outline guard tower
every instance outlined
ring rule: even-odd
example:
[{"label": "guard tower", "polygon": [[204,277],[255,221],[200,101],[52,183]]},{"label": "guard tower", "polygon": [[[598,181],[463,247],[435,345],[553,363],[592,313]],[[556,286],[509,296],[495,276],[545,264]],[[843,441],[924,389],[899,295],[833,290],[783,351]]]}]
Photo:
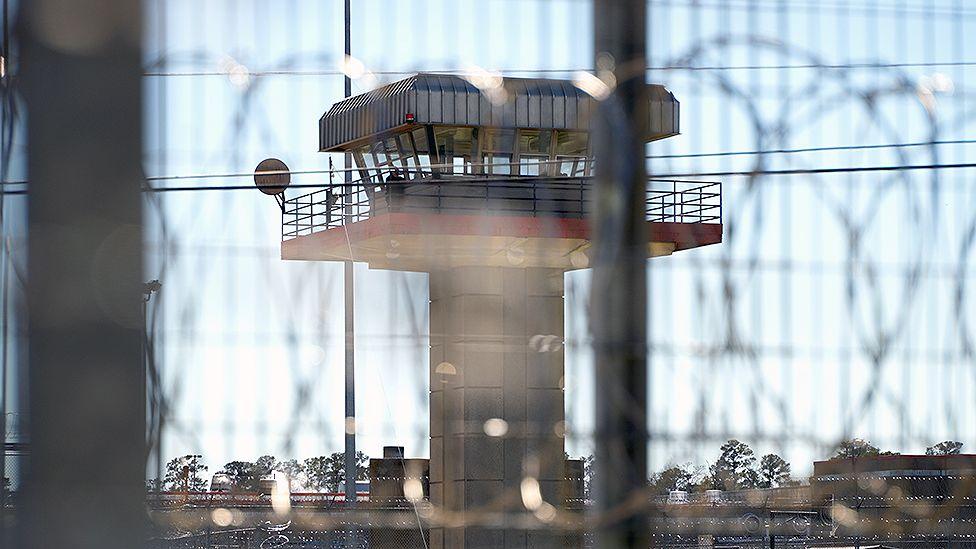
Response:
[{"label": "guard tower", "polygon": [[[468,79],[450,75],[419,74],[337,103],[320,120],[320,151],[353,153],[358,180],[284,201],[282,258],[289,260],[351,260],[369,263],[370,268],[429,272],[430,303],[430,496],[443,527],[432,530],[431,546],[436,548],[553,546],[545,532],[490,518],[531,511],[528,520],[548,521],[562,504],[565,475],[564,453],[563,338],[564,330],[563,273],[589,266],[589,214],[594,166],[588,139],[589,120],[596,101],[568,81],[541,79]],[[648,257],[721,242],[721,188],[716,182],[649,181],[647,195]],[[648,142],[678,134],[679,104],[663,86],[649,86],[650,110]]]}]

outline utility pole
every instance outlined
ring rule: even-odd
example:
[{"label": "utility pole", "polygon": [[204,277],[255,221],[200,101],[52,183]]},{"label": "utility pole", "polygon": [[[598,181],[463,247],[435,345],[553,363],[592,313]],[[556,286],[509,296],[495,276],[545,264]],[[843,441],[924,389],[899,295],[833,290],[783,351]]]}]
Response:
[{"label": "utility pole", "polygon": [[[344,458],[345,476],[345,499],[347,507],[355,507],[357,498],[356,493],[356,473],[357,467],[356,456],[355,360],[354,297],[354,264],[351,260],[344,263],[345,343],[345,454]],[[351,159],[350,154],[346,153],[344,159],[344,177],[345,185],[344,196],[347,217],[352,214]],[[347,61],[351,53],[351,27],[350,0],[344,0],[344,51]],[[344,79],[344,94],[347,98],[351,96],[351,78],[347,73]]]},{"label": "utility pole", "polygon": [[28,426],[30,450],[17,548],[133,549],[146,542],[145,479],[146,406],[140,343],[143,245],[142,94],[142,2],[138,0],[38,0],[19,4],[18,30],[23,94],[27,109],[29,193],[28,208]]},{"label": "utility pole", "polygon": [[595,0],[593,14],[597,76],[609,87],[610,94],[598,103],[593,146],[599,165],[596,180],[596,204],[593,221],[595,258],[590,304],[595,363],[596,425],[595,517],[597,548],[647,548],[649,538],[645,487],[647,479],[647,285],[646,270],[648,238],[645,211],[647,180],[643,140],[648,119],[646,79],[646,0]]}]

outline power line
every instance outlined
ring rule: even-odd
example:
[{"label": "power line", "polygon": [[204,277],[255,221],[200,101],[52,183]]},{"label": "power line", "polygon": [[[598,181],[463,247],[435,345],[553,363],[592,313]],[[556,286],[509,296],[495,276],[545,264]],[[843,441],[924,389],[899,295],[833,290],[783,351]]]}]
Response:
[{"label": "power line", "polygon": [[[648,180],[655,181],[694,183],[710,183],[690,178],[748,176],[770,176],[845,173],[964,169],[976,168],[976,163],[950,163],[944,164],[868,166],[827,168],[805,168],[774,170],[749,170],[652,174]],[[144,192],[156,193],[169,192],[221,191],[254,190],[255,185],[229,185],[205,187],[194,186],[164,187],[145,187]],[[148,181],[251,177],[253,173],[240,173],[210,174],[179,176],[163,176],[147,178]],[[479,177],[472,175],[475,179],[454,181],[446,180],[441,181],[459,185],[509,182],[520,179],[531,180],[532,176]],[[335,184],[314,183],[289,185],[288,189],[322,189],[328,187],[344,187],[345,183]],[[334,170],[317,170],[266,172],[270,174],[284,173],[297,174],[324,174],[339,173],[346,170],[336,169]],[[26,190],[3,191],[3,195],[27,195]],[[351,186],[362,186],[366,184],[382,185],[382,182],[355,183]],[[581,176],[564,178],[568,180],[590,179],[592,177]],[[27,184],[26,180],[4,184]]]},{"label": "power line", "polygon": [[[757,70],[823,69],[830,70],[901,68],[962,67],[976,66],[976,61],[937,61],[931,62],[878,63],[870,62],[823,64],[814,63],[796,64],[762,65],[745,64],[741,65],[665,65],[648,67],[646,71],[712,71]],[[346,76],[343,71],[336,69],[311,70],[271,70],[249,71],[245,74],[250,77],[283,76]],[[593,69],[589,67],[541,69],[516,68],[494,69],[495,72],[506,74],[567,74],[577,72],[588,72]],[[198,71],[144,72],[144,77],[227,77],[238,72],[220,71]],[[421,72],[437,74],[452,74],[456,75],[473,74],[469,69],[435,69],[433,70],[387,70],[371,71],[372,75],[387,76],[404,76]]]},{"label": "power line", "polygon": [[[868,166],[860,167],[821,168],[799,169],[708,172],[697,172],[658,174],[653,174],[651,180],[664,180],[668,181],[680,178],[688,178],[734,176],[770,176],[816,174],[906,171],[960,169],[969,169],[976,168],[976,163],[952,163],[948,164]],[[166,187],[148,188],[146,192],[220,191],[229,190],[254,190],[254,185],[237,185],[217,187]],[[512,176],[503,178],[478,178],[477,183],[504,182],[512,182]],[[288,188],[324,188],[323,184],[307,184],[305,185],[293,185]],[[461,180],[457,183],[466,183]]]},{"label": "power line", "polygon": [[[903,3],[899,5],[893,4],[875,4],[870,6],[853,2],[792,2],[789,6],[791,10],[799,10],[835,11],[843,9],[853,12],[858,11],[873,14],[885,12],[907,15],[929,15],[951,17],[969,17],[976,15],[976,11],[962,9],[955,7]],[[689,5],[695,9],[725,9],[748,10],[752,9],[765,10],[772,10],[779,9],[783,6],[771,0],[766,2],[758,2],[754,0],[748,0],[713,2],[699,0]],[[648,0],[649,5],[667,6],[672,7],[669,0]]]},{"label": "power line", "polygon": [[690,158],[719,157],[749,155],[780,154],[793,154],[798,153],[880,149],[893,148],[906,148],[928,146],[936,146],[966,144],[976,144],[976,139],[962,139],[958,140],[946,140],[900,143],[886,144],[839,146],[811,147],[805,148],[738,151],[658,155],[648,155],[647,159],[667,159]]},{"label": "power line", "polygon": [[954,163],[952,164],[900,165],[853,167],[794,169],[772,170],[719,171],[713,172],[694,172],[684,173],[654,174],[652,178],[665,180],[684,177],[721,177],[744,176],[770,176],[843,173],[878,172],[916,171],[921,170],[967,169],[976,168],[976,163]]}]

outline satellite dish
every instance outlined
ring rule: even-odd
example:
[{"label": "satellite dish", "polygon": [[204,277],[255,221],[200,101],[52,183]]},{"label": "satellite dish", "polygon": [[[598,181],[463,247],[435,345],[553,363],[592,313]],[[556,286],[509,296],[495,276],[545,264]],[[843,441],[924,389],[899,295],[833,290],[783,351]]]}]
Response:
[{"label": "satellite dish", "polygon": [[255,169],[254,176],[254,182],[257,187],[262,193],[275,196],[283,194],[285,190],[290,184],[290,171],[288,167],[282,160],[275,158],[267,158],[259,163]]}]

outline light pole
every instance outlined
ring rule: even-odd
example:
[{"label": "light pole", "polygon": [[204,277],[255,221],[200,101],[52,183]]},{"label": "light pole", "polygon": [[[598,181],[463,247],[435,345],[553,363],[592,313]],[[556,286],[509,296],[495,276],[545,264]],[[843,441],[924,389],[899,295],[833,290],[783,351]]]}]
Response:
[{"label": "light pole", "polygon": [[[345,416],[344,421],[345,443],[344,467],[345,471],[345,503],[348,508],[355,508],[357,503],[356,474],[357,469],[356,454],[355,366],[355,337],[354,322],[355,318],[354,273],[354,264],[351,260],[344,263],[344,313],[345,335]],[[344,0],[344,62],[347,62],[351,53],[351,0]],[[344,171],[346,215],[351,215],[352,211],[351,160],[351,155],[347,152],[344,156]],[[344,79],[344,97],[351,97],[351,79],[347,72]],[[357,540],[353,528],[350,541],[354,544]]]}]

